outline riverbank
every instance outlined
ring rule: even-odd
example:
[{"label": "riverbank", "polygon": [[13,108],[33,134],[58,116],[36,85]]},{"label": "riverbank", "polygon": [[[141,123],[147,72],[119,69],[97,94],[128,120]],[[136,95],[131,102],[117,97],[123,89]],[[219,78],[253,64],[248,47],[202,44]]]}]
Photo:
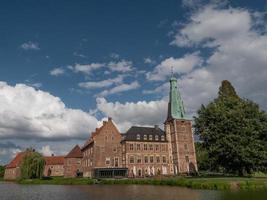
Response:
[{"label": "riverbank", "polygon": [[178,177],[176,178],[166,178],[132,179],[103,179],[99,180],[84,178],[59,178],[43,179],[41,180],[37,179],[31,180],[21,180],[17,182],[20,184],[38,184],[61,185],[82,185],[103,184],[107,184],[111,185],[116,184],[125,184],[148,185],[163,185],[185,187],[195,189],[199,189],[222,190],[267,190],[267,178],[245,178],[237,177],[215,178],[203,178],[199,177],[195,178],[184,178]]}]

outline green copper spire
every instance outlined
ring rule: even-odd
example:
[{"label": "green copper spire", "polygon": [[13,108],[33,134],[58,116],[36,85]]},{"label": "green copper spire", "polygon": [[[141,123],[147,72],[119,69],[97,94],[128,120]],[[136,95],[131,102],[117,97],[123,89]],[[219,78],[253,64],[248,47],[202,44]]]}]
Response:
[{"label": "green copper spire", "polygon": [[173,72],[170,81],[170,91],[169,96],[168,113],[167,120],[172,119],[185,119],[185,112],[183,104],[183,102],[181,99],[180,93],[179,93],[177,85],[177,79],[173,76]]}]

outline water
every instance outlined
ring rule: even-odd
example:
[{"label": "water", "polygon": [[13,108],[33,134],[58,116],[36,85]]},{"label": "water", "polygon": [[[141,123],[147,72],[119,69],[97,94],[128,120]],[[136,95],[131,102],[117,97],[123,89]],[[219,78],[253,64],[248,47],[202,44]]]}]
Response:
[{"label": "water", "polygon": [[256,196],[251,192],[247,194],[237,192],[229,193],[219,191],[201,190],[194,190],[185,188],[165,186],[135,185],[99,185],[77,186],[66,186],[44,185],[20,185],[12,183],[0,182],[0,200],[213,200],[230,199],[234,200],[241,199],[243,200],[248,199],[267,199],[265,194],[255,193]]}]

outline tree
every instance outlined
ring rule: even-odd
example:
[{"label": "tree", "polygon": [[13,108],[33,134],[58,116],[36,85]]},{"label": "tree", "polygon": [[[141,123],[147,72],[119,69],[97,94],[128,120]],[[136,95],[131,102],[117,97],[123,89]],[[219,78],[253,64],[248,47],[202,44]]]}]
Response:
[{"label": "tree", "polygon": [[240,175],[249,174],[257,170],[266,171],[267,169],[267,113],[259,109],[258,105],[249,100],[240,98],[236,93],[235,90],[229,81],[223,81],[218,93],[218,97],[206,106],[201,106],[197,113],[198,115],[195,119],[195,128],[196,134],[198,134],[203,142],[203,147],[207,150],[209,159],[212,165],[213,170],[223,167],[224,171],[230,173],[237,173]]},{"label": "tree", "polygon": [[211,161],[209,159],[207,150],[203,147],[203,143],[199,142],[196,142],[195,144],[196,154],[198,169],[198,170],[202,171],[206,171],[210,170],[211,165]]},{"label": "tree", "polygon": [[4,176],[5,168],[5,167],[0,165],[0,178]]},{"label": "tree", "polygon": [[27,150],[26,154],[23,159],[21,169],[21,175],[22,179],[29,179],[42,178],[45,164],[45,161],[42,155],[37,152],[31,150]]}]

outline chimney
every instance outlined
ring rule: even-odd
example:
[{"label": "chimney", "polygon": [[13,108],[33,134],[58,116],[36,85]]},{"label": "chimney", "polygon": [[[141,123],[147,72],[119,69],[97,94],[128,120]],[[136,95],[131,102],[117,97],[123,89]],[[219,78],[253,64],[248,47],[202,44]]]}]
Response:
[{"label": "chimney", "polygon": [[112,118],[110,117],[108,117],[108,121],[112,121]]},{"label": "chimney", "polygon": [[52,157],[54,157],[54,154],[51,154]]},{"label": "chimney", "polygon": [[159,125],[154,125],[155,130],[156,129],[159,129]]}]

